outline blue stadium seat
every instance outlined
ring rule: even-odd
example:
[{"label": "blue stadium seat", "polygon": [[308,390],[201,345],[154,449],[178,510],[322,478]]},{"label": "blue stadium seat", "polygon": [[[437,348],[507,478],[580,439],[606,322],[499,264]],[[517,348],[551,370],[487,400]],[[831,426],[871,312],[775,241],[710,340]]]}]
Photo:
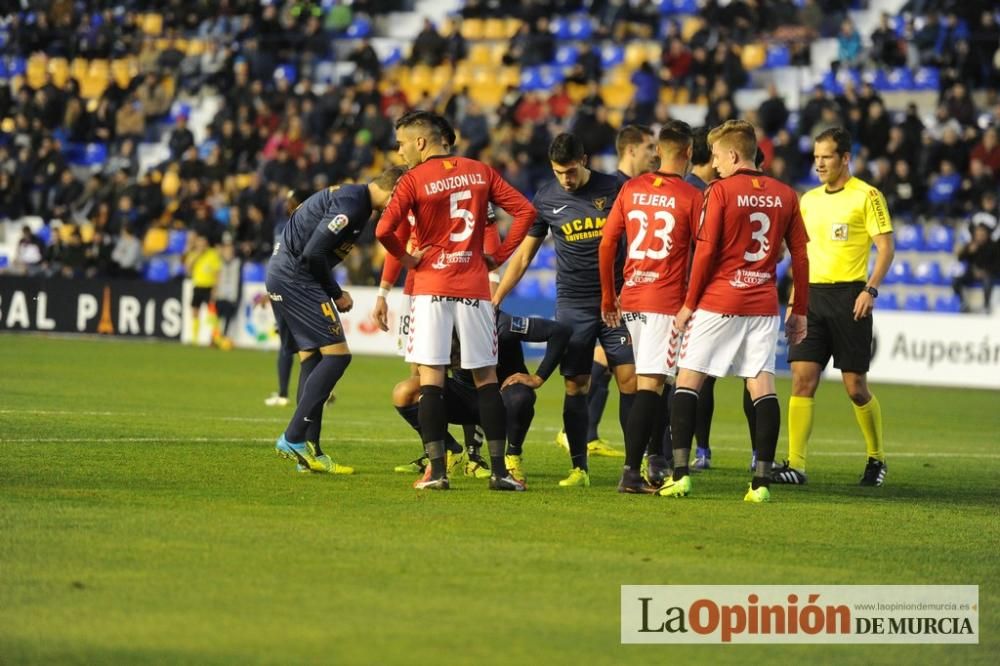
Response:
[{"label": "blue stadium seat", "polygon": [[266,270],[263,264],[255,262],[247,262],[243,264],[242,272],[243,282],[264,282],[266,277]]},{"label": "blue stadium seat", "polygon": [[936,224],[928,226],[925,230],[925,248],[928,251],[941,252],[953,252],[955,243],[954,232],[951,228]]},{"label": "blue stadium seat", "polygon": [[17,56],[15,56],[8,61],[7,71],[10,77],[21,75],[25,75],[27,68],[27,62],[25,58]]},{"label": "blue stadium seat", "polygon": [[363,16],[359,16],[354,19],[351,25],[347,28],[346,35],[348,38],[357,39],[361,39],[370,36],[371,32],[371,24],[369,20]]},{"label": "blue stadium seat", "polygon": [[220,206],[214,210],[213,217],[220,225],[227,226],[229,225],[232,207],[228,206]]},{"label": "blue stadium seat", "polygon": [[523,298],[537,298],[541,297],[541,287],[540,282],[537,276],[529,272],[528,274],[524,275],[514,290],[514,295]]},{"label": "blue stadium seat", "polygon": [[929,67],[921,67],[915,74],[913,78],[914,82],[914,88],[917,90],[938,91],[940,84],[940,73],[937,68]]},{"label": "blue stadium seat", "polygon": [[616,44],[607,44],[601,48],[600,54],[602,66],[607,70],[624,62],[624,48]]},{"label": "blue stadium seat", "polygon": [[556,67],[541,67],[539,70],[539,79],[542,90],[550,90],[563,81],[564,77],[561,69]]},{"label": "blue stadium seat", "polygon": [[562,67],[566,67],[574,65],[577,61],[579,53],[577,47],[573,45],[562,44],[557,48],[553,64]]},{"label": "blue stadium seat", "polygon": [[184,116],[186,118],[190,118],[191,114],[191,108],[190,104],[184,103],[176,100],[172,106],[169,115],[170,122],[175,123],[180,116]]},{"label": "blue stadium seat", "polygon": [[554,17],[550,23],[550,32],[559,40],[569,40],[571,37],[569,22],[565,17]]},{"label": "blue stadium seat", "polygon": [[798,135],[801,117],[799,111],[790,111],[785,127],[792,136]]},{"label": "blue stadium seat", "polygon": [[569,22],[569,35],[570,39],[581,40],[585,40],[590,39],[593,35],[593,27],[589,15],[585,14],[580,14],[571,18]]},{"label": "blue stadium seat", "polygon": [[921,263],[915,267],[913,275],[915,284],[928,285],[936,285],[941,284],[943,273],[940,264],[936,261],[930,261]]},{"label": "blue stadium seat", "polygon": [[554,276],[540,281],[540,296],[545,299],[555,301],[557,294],[557,285]]},{"label": "blue stadium seat", "polygon": [[166,282],[170,280],[171,276],[170,263],[164,259],[159,257],[154,257],[148,261],[145,267],[144,276],[146,280],[153,282]]},{"label": "blue stadium seat", "polygon": [[789,254],[777,264],[776,269],[776,277],[779,282],[787,275],[791,266],[791,258]]},{"label": "blue stadium seat", "polygon": [[35,234],[43,244],[45,246],[51,245],[52,235],[52,229],[48,224],[44,224],[35,231]]},{"label": "blue stadium seat", "polygon": [[908,311],[927,312],[930,308],[928,298],[926,294],[922,293],[912,293],[907,296],[903,304],[903,310]]},{"label": "blue stadium seat", "polygon": [[965,274],[967,267],[966,263],[958,260],[954,260],[946,266],[944,273],[944,278],[948,281],[944,284],[950,285],[952,280]]},{"label": "blue stadium seat", "polygon": [[894,262],[884,280],[884,284],[909,284],[912,280],[912,269],[909,261],[903,260],[899,260]]},{"label": "blue stadium seat", "polygon": [[70,165],[77,166],[84,166],[86,163],[86,144],[69,142],[63,144],[62,152],[64,157]]},{"label": "blue stadium seat", "polygon": [[908,91],[914,88],[914,82],[912,73],[909,68],[903,67],[892,69],[887,78],[891,87],[890,90]]},{"label": "blue stadium seat", "polygon": [[543,90],[544,86],[541,79],[540,69],[536,67],[526,67],[521,70],[520,86],[521,90],[530,92],[533,91]]},{"label": "blue stadium seat", "polygon": [[175,230],[170,230],[168,237],[168,242],[164,254],[171,255],[182,255],[186,248],[188,236],[187,230]]},{"label": "blue stadium seat", "polygon": [[790,66],[791,62],[790,50],[786,44],[772,44],[767,47],[765,64],[763,66],[765,69],[779,67],[785,67]]},{"label": "blue stadium seat", "polygon": [[382,65],[385,67],[390,67],[400,63],[403,59],[402,50],[397,46],[392,48],[385,58],[382,59]]},{"label": "blue stadium seat", "polygon": [[287,81],[291,84],[295,84],[297,81],[297,69],[295,65],[291,64],[281,64],[276,67],[273,75],[275,79],[283,79]]},{"label": "blue stadium seat", "polygon": [[6,269],[9,264],[9,257],[5,254],[0,254],[0,270]]},{"label": "blue stadium seat", "polygon": [[895,236],[896,250],[903,251],[920,251],[924,248],[922,230],[918,225],[909,224],[905,224],[895,228]]},{"label": "blue stadium seat", "polygon": [[939,296],[935,301],[934,310],[938,312],[957,313],[961,311],[961,299],[955,294],[951,294],[944,296]]},{"label": "blue stadium seat", "polygon": [[892,292],[888,292],[880,295],[878,299],[876,307],[882,310],[890,310],[894,311],[899,309],[898,297],[896,293]]},{"label": "blue stadium seat", "polygon": [[103,143],[90,143],[86,145],[84,160],[85,166],[102,166],[107,160],[108,154],[107,145]]}]

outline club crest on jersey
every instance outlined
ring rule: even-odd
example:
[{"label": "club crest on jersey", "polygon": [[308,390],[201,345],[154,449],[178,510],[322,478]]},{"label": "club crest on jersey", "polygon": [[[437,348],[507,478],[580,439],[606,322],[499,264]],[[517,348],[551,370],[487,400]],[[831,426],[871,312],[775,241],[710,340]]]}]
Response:
[{"label": "club crest on jersey", "polygon": [[597,210],[603,211],[607,202],[607,197],[600,197],[592,199],[592,202]]},{"label": "club crest on jersey", "polygon": [[759,179],[755,177],[751,179],[752,186],[756,189],[763,189],[763,187]]},{"label": "club crest on jersey", "polygon": [[832,224],[831,240],[836,241],[848,241],[848,225],[842,223]]},{"label": "club crest on jersey", "polygon": [[337,214],[328,225],[329,230],[334,233],[339,233],[347,227],[349,223],[349,218],[343,214]]}]

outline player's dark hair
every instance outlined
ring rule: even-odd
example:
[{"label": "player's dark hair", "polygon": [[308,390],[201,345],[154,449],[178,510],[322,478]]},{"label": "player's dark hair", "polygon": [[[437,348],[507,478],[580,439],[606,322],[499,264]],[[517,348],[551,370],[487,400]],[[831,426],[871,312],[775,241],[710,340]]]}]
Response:
[{"label": "player's dark hair", "polygon": [[831,141],[835,144],[835,148],[838,155],[842,156],[851,152],[852,138],[849,132],[844,127],[832,127],[823,131],[815,137],[815,142],[826,141]]},{"label": "player's dark hair", "polygon": [[620,158],[629,146],[642,144],[646,137],[651,137],[655,135],[650,127],[643,125],[629,124],[622,127],[617,134],[615,143],[617,155]]},{"label": "player's dark hair", "polygon": [[[405,114],[398,119],[395,124],[395,129],[409,128],[413,128],[417,129],[426,135],[428,139],[435,143],[440,143],[446,139],[442,130],[441,121],[437,115],[427,111],[417,110]],[[454,132],[447,123],[447,121],[444,121],[448,128],[451,137],[454,138]]]},{"label": "player's dark hair", "polygon": [[764,162],[766,157],[764,153],[759,146],[758,146],[754,161],[757,168],[760,168]]},{"label": "player's dark hair", "polygon": [[386,169],[371,181],[381,189],[387,192],[391,192],[397,182],[408,169],[402,165],[395,165]]},{"label": "player's dark hair", "polygon": [[312,193],[308,190],[300,188],[295,188],[288,190],[286,197],[287,204],[293,207],[297,206],[306,200]]},{"label": "player's dark hair", "polygon": [[679,120],[668,120],[662,127],[659,133],[658,142],[661,144],[668,144],[681,149],[686,149],[692,142],[692,129],[686,122]]},{"label": "player's dark hair", "polygon": [[693,132],[692,139],[692,154],[691,161],[693,166],[701,166],[711,163],[711,152],[707,140],[709,128],[706,126],[699,128]]},{"label": "player's dark hair", "polygon": [[585,158],[585,150],[582,141],[576,136],[570,133],[561,133],[554,138],[549,148],[549,158],[551,162],[562,165],[583,161]]},{"label": "player's dark hair", "polygon": [[434,115],[434,121],[439,130],[443,142],[448,144],[450,147],[454,147],[457,139],[456,133],[449,121],[444,116],[438,115]]}]

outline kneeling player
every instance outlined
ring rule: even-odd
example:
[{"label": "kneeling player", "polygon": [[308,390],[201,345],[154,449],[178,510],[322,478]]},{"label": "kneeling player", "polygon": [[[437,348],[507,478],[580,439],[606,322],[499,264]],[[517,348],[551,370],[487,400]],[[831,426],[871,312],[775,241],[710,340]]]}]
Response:
[{"label": "kneeling player", "polygon": [[269,263],[266,284],[283,347],[299,352],[301,364],[298,403],[289,425],[275,443],[278,455],[298,462],[298,470],[348,474],[354,469],[333,462],[320,448],[319,441],[324,405],[352,359],[338,313],[349,311],[353,305],[350,295],[333,280],[331,270],[347,256],[375,210],[382,209],[388,204],[394,185],[406,170],[401,167],[391,167],[369,184],[336,186],[321,191],[307,198],[291,215]]},{"label": "kneeling player", "polygon": [[[507,470],[518,481],[524,482],[525,477],[522,464],[523,444],[534,415],[535,392],[548,378],[558,365],[565,351],[572,333],[568,326],[547,319],[513,316],[500,311],[497,331],[498,353],[497,375],[502,387],[501,396],[507,413],[507,434],[508,444],[505,459]],[[457,367],[446,380],[444,393],[448,422],[463,425],[477,425],[480,421],[477,393],[471,372]],[[412,377],[398,384],[394,390],[394,402],[399,413],[420,433],[416,412],[420,392],[419,379]],[[545,354],[534,375],[527,371],[521,342],[546,342]],[[453,341],[453,352],[457,346]]]},{"label": "kneeling player", "polygon": [[[623,318],[631,336],[636,365],[638,391],[626,425],[626,460],[618,491],[624,493],[654,493],[663,481],[668,465],[661,449],[666,422],[656,417],[662,412],[661,396],[667,376],[676,374],[677,331],[672,331],[674,316],[683,304],[690,245],[700,215],[702,199],[701,192],[682,179],[691,155],[692,129],[682,121],[668,121],[660,132],[657,148],[661,169],[629,180],[619,192],[605,226],[600,246],[600,271],[602,291],[602,316],[606,326],[615,327]],[[618,299],[615,292],[615,261],[623,231],[628,249],[624,269],[625,280]],[[643,455],[651,441],[656,447],[648,457],[645,480],[640,473]],[[659,420],[656,433],[653,425]]]}]

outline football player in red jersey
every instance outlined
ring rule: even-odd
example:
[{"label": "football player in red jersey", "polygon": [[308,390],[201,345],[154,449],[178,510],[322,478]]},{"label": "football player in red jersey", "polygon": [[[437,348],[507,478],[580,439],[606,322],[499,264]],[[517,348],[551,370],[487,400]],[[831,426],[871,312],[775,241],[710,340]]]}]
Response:
[{"label": "football player in red jersey", "polygon": [[[654,424],[666,378],[676,374],[677,330],[672,330],[674,317],[683,304],[691,243],[702,208],[702,192],[684,180],[692,145],[692,130],[685,122],[673,120],[665,124],[658,136],[659,170],[627,180],[619,193],[606,223],[599,251],[602,294],[602,317],[608,326],[617,326],[623,318],[632,339],[637,375],[637,394],[626,425],[626,459],[618,491],[625,493],[654,493],[662,483],[667,464],[661,450],[665,420],[661,420],[659,432],[654,433]],[[624,268],[624,283],[619,294],[615,293],[614,266],[620,239],[624,232],[627,249]],[[647,480],[642,478],[639,468],[649,441],[654,441],[657,448],[647,467]]]},{"label": "football player in red jersey", "polygon": [[673,478],[659,491],[662,496],[684,496],[690,492],[689,457],[696,419],[698,393],[706,376],[734,375],[746,378],[756,417],[757,463],[745,501],[761,503],[770,499],[768,484],[780,427],[780,411],[774,384],[775,355],[779,321],[775,271],[783,240],[791,253],[796,297],[793,309],[786,322],[786,336],[792,345],[805,338],[808,297],[807,237],[795,191],[755,169],[754,159],[757,149],[754,127],[746,121],[727,121],[708,133],[714,164],[720,176],[706,191],[685,305],[675,317],[675,327],[684,334],[678,365],[679,369],[671,415],[674,462]]},{"label": "football player in red jersey", "polygon": [[[488,165],[468,158],[449,156],[442,141],[442,121],[434,114],[416,110],[395,122],[399,154],[411,169],[397,185],[391,201],[377,225],[376,237],[414,276],[406,360],[419,366],[421,393],[418,418],[432,473],[414,486],[421,489],[448,489],[449,483],[446,471],[444,443],[447,417],[443,394],[445,371],[451,360],[451,331],[456,330],[460,342],[462,367],[473,371],[482,422],[491,456],[491,490],[524,490],[525,486],[508,474],[504,462],[506,442],[506,417],[496,377],[497,347],[494,309],[490,301],[488,270],[504,262],[522,241],[537,213],[531,204]],[[483,247],[488,205],[492,201],[515,218],[507,237],[493,258],[484,254]],[[411,255],[394,233],[412,211],[414,218],[412,237],[415,250]]]}]

